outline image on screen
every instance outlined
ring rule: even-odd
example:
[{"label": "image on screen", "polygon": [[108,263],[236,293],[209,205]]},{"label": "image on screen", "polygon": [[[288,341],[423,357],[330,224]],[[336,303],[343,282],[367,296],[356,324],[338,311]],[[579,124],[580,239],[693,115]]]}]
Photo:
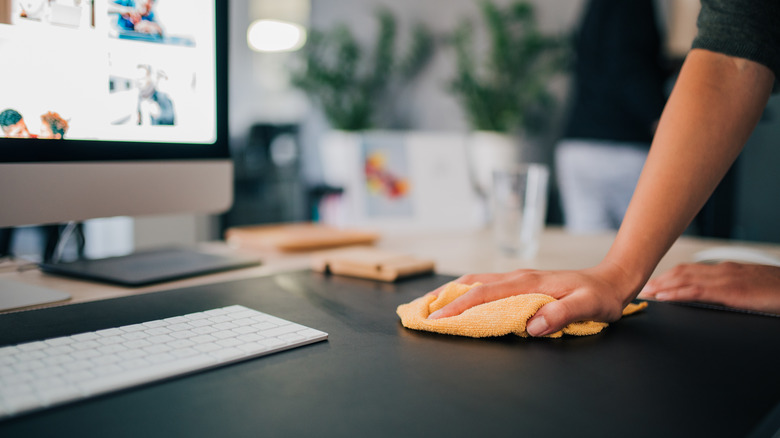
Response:
[{"label": "image on screen", "polygon": [[0,0],[0,45],[0,59],[4,60],[0,74],[0,136],[18,138],[63,139],[211,144],[217,136],[215,77],[216,71],[214,31],[215,21],[214,3],[209,0]]}]

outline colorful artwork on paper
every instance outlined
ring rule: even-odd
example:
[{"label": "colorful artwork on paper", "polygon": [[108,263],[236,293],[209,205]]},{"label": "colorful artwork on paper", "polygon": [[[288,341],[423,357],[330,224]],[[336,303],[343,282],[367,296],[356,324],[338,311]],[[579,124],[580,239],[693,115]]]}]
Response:
[{"label": "colorful artwork on paper", "polygon": [[365,179],[367,195],[366,203],[367,215],[372,218],[391,217],[402,217],[413,216],[413,207],[411,199],[411,191],[412,187],[409,176],[409,168],[405,145],[400,138],[388,136],[388,137],[365,138],[363,145]]}]

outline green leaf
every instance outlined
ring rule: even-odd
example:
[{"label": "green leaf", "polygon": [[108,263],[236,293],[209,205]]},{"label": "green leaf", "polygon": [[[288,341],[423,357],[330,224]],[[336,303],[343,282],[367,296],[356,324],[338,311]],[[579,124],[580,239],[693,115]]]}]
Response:
[{"label": "green leaf", "polygon": [[541,128],[539,113],[552,111],[554,101],[548,87],[551,79],[566,66],[563,61],[567,46],[563,39],[545,36],[537,29],[532,5],[526,1],[518,1],[503,7],[486,0],[480,3],[480,10],[488,33],[490,48],[484,59],[476,60],[472,45],[473,29],[466,21],[457,27],[450,40],[457,58],[456,73],[449,88],[460,101],[474,129],[507,132],[521,129],[531,132]]},{"label": "green leaf", "polygon": [[397,26],[395,18],[387,9],[377,11],[379,31],[375,42],[369,51],[361,47],[348,27],[342,24],[326,31],[314,30],[310,33],[309,40],[301,52],[304,67],[292,73],[292,84],[304,91],[311,100],[320,107],[331,125],[337,129],[357,131],[374,128],[374,116],[380,106],[388,101],[387,94],[392,84],[407,83],[420,73],[428,63],[434,53],[434,37],[419,22],[414,29],[409,50],[402,62],[396,62],[395,45]]}]

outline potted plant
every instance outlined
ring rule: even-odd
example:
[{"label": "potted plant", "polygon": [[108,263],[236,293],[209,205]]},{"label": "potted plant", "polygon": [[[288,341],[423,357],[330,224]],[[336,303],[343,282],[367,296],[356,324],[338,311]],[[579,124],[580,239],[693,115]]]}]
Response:
[{"label": "potted plant", "polygon": [[379,25],[378,36],[372,50],[368,51],[361,47],[348,27],[342,24],[328,31],[313,30],[302,52],[304,65],[291,76],[293,84],[305,92],[310,99],[320,107],[328,121],[334,129],[349,131],[361,131],[377,128],[376,117],[378,110],[389,102],[389,93],[396,91],[415,77],[429,61],[433,53],[434,44],[432,34],[421,24],[417,24],[414,28],[410,46],[405,57],[396,61],[395,46],[397,27],[395,17],[388,10],[380,10],[377,14]]},{"label": "potted plant", "polygon": [[520,0],[505,6],[498,6],[488,0],[480,2],[481,13],[488,33],[489,48],[482,59],[475,57],[473,43],[473,25],[465,20],[456,30],[451,39],[457,61],[455,75],[448,87],[460,102],[472,129],[470,147],[472,170],[477,191],[484,196],[490,184],[492,170],[498,166],[518,162],[520,158],[520,137],[539,133],[543,128],[555,101],[549,87],[551,77],[563,70],[566,51],[565,39],[543,35],[537,27],[533,7],[530,3]]}]

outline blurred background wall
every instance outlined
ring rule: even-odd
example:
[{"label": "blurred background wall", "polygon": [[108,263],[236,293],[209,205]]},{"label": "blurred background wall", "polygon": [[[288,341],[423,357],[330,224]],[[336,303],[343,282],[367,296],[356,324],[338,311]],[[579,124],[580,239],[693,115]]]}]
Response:
[{"label": "blurred background wall", "polygon": [[[436,34],[444,34],[453,30],[464,17],[472,19],[479,35],[481,23],[478,2],[471,0],[285,0],[231,0],[230,98],[231,102],[230,128],[231,144],[239,159],[251,161],[238,163],[237,177],[251,187],[270,174],[278,185],[287,176],[298,185],[292,191],[301,194],[296,206],[281,214],[263,216],[259,211],[272,210],[279,214],[280,204],[269,196],[241,188],[248,196],[238,195],[236,210],[254,202],[254,214],[262,221],[309,219],[305,192],[321,179],[319,139],[330,127],[316,106],[311,104],[303,93],[290,84],[289,70],[300,65],[300,52],[262,53],[251,50],[246,41],[247,28],[255,20],[274,16],[299,23],[309,29],[326,29],[345,23],[366,46],[374,41],[378,28],[375,13],[379,7],[387,8],[397,17],[399,29],[399,46],[404,46],[413,22],[422,21]],[[718,224],[719,230],[708,234],[741,239],[780,242],[780,177],[775,170],[780,162],[780,97],[772,98],[763,119],[732,172],[730,187],[709,214]],[[469,127],[461,107],[445,87],[453,73],[455,60],[452,49],[437,50],[431,62],[418,78],[394,98],[395,113],[404,115],[385,121],[387,128],[457,132],[468,133]],[[674,60],[681,61],[695,33],[696,0],[666,0],[658,2],[659,21],[667,40],[669,53]],[[533,0],[539,27],[547,34],[564,35],[574,32],[585,4],[585,0]],[[283,132],[294,133],[294,144],[285,155],[294,169],[280,175],[257,163],[264,161],[247,151],[257,147],[264,135],[275,136],[273,132],[262,134],[258,130],[274,131],[276,125]],[[559,135],[570,86],[566,75],[556,80],[553,88],[559,104],[550,115],[551,127],[526,155],[526,160],[551,163],[552,149]],[[560,220],[552,204],[550,220],[554,223]],[[232,224],[240,224],[243,219],[234,217]],[[280,3],[288,4],[287,8],[273,8]],[[477,47],[486,43],[478,38]]]}]

